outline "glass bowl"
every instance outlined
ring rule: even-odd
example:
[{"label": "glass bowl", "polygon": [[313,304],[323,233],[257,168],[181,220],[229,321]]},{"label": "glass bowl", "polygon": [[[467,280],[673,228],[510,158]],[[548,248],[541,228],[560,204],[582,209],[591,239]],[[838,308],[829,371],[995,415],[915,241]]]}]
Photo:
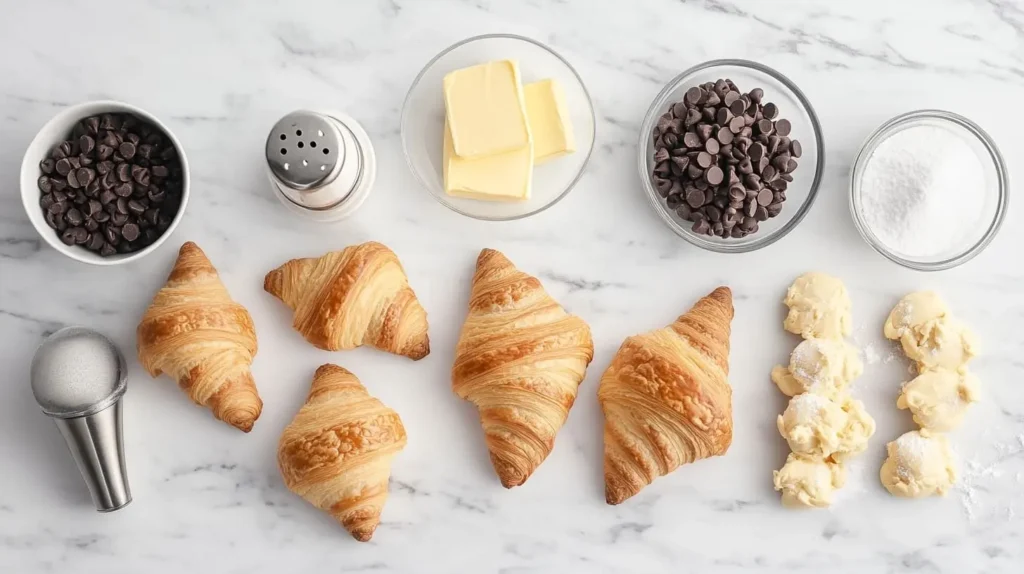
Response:
[{"label": "glass bowl", "polygon": [[[751,61],[731,59],[705,62],[685,71],[669,82],[653,101],[641,127],[638,149],[638,169],[644,189],[652,206],[667,226],[678,235],[694,245],[712,251],[726,253],[741,253],[756,250],[776,242],[796,227],[808,212],[815,198],[823,175],[824,159],[821,130],[817,116],[808,100],[792,81],[773,69]],[[720,78],[732,80],[743,94],[758,87],[764,90],[763,102],[775,102],[779,109],[778,119],[788,119],[792,125],[790,139],[799,140],[803,147],[798,169],[793,172],[794,180],[788,186],[782,212],[778,216],[759,223],[759,231],[744,238],[722,238],[697,234],[691,230],[693,223],[678,216],[657,192],[652,181],[654,144],[651,135],[659,117],[667,111],[671,105],[682,100],[687,89],[699,84],[715,81]]]},{"label": "glass bowl", "polygon": [[[406,97],[401,116],[401,136],[404,154],[414,176],[441,204],[461,214],[478,219],[495,221],[521,219],[540,212],[555,204],[569,193],[581,176],[590,157],[595,141],[595,118],[591,98],[577,72],[568,62],[544,44],[528,38],[506,34],[489,34],[466,39],[447,48],[428,62],[413,82]],[[442,89],[443,76],[454,70],[499,59],[518,59],[523,83],[552,77],[562,86],[576,142],[576,152],[535,166],[530,199],[520,202],[492,202],[449,196],[444,191],[442,163],[442,148],[445,112]]]},{"label": "glass bowl", "polygon": [[[855,161],[850,180],[850,207],[855,225],[866,242],[875,250],[890,260],[908,268],[921,271],[937,271],[955,267],[975,257],[992,241],[1002,224],[1008,205],[1009,180],[1004,160],[990,136],[978,126],[966,118],[950,112],[938,110],[920,110],[899,115],[884,123],[869,136],[863,145]],[[973,235],[966,237],[962,246],[950,252],[941,253],[931,257],[913,257],[903,254],[884,244],[872,230],[862,213],[862,176],[867,163],[879,145],[893,135],[903,130],[920,126],[933,126],[950,130],[960,135],[976,154],[985,172],[985,196],[979,220],[984,222]]]}]

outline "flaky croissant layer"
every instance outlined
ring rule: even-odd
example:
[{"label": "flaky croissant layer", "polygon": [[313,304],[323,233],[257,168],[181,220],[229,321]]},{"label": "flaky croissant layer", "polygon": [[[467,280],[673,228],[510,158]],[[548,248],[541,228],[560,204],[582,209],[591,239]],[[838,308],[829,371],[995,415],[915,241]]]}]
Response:
[{"label": "flaky croissant layer", "polygon": [[246,309],[232,300],[213,266],[205,254],[195,243],[187,242],[180,249],[178,257],[165,285],[158,291],[137,328],[137,349],[140,363],[153,378],[164,372],[177,381],[182,390],[197,404],[210,408],[216,417],[248,433],[263,409],[249,367],[257,350],[257,343],[252,319]]},{"label": "flaky croissant layer", "polygon": [[564,424],[593,355],[593,344],[589,327],[580,318],[568,314],[545,291],[537,279],[520,271],[499,251],[484,249],[479,256],[473,281],[468,315],[461,332],[452,373],[453,390],[459,396],[474,403],[478,408],[491,461],[503,485],[507,488],[523,484],[552,450],[556,433]]},{"label": "flaky croissant layer", "polygon": [[330,514],[359,541],[369,541],[378,525],[388,493],[391,460],[406,445],[406,431],[397,413],[369,394],[354,374],[341,367],[326,363],[317,370],[306,402],[282,434],[278,449],[278,464],[286,486],[311,504]]},{"label": "flaky croissant layer", "polygon": [[598,395],[605,417],[604,429],[606,498],[608,504],[618,504],[634,495],[658,477],[673,471],[681,465],[726,452],[732,440],[731,388],[728,383],[729,337],[733,311],[731,290],[720,286],[666,328],[627,338],[601,378]]},{"label": "flaky croissant layer", "polygon": [[368,242],[315,258],[293,259],[265,276],[264,289],[285,303],[294,313],[293,326],[308,341],[319,348],[332,351],[353,348],[366,344],[388,352],[419,360],[429,353],[428,327],[426,313],[420,304],[395,253],[380,243]]}]

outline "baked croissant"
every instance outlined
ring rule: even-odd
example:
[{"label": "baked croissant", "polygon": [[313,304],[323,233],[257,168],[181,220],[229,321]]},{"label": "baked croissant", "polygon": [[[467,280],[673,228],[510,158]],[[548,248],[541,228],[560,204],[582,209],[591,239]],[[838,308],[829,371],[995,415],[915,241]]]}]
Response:
[{"label": "baked croissant", "polygon": [[330,514],[359,541],[369,541],[379,523],[382,510],[388,494],[391,460],[406,444],[406,431],[397,413],[369,394],[354,374],[334,364],[324,364],[316,372],[306,402],[283,432],[278,449],[278,463],[286,486],[311,504]]},{"label": "baked croissant", "polygon": [[733,309],[731,291],[726,287],[719,287],[667,327],[626,339],[601,378],[598,396],[605,418],[604,430],[606,499],[609,504],[618,504],[633,496],[656,478],[669,473],[681,465],[726,452],[732,440],[731,388],[728,383],[729,336]]},{"label": "baked croissant", "polygon": [[537,279],[520,271],[500,252],[485,248],[479,256],[473,281],[468,314],[458,342],[452,374],[453,390],[459,396],[472,402],[478,407],[492,464],[506,489],[523,484],[553,449],[555,435],[565,422],[593,353],[593,343],[588,325],[578,317],[566,313],[545,291]]},{"label": "baked croissant", "polygon": [[316,347],[330,351],[349,349],[368,344],[379,349],[418,360],[429,354],[426,314],[408,283],[406,275],[395,253],[380,243],[368,242],[316,258],[293,259],[265,276],[264,289],[282,301],[294,311],[293,327]]},{"label": "baked croissant", "polygon": [[251,317],[245,308],[232,300],[207,256],[195,243],[187,242],[180,248],[178,257],[165,285],[158,291],[137,328],[137,349],[140,363],[153,378],[164,372],[173,378],[195,403],[210,408],[215,417],[245,432],[249,432],[262,411],[262,404],[250,371],[250,366],[257,351],[257,342]]}]

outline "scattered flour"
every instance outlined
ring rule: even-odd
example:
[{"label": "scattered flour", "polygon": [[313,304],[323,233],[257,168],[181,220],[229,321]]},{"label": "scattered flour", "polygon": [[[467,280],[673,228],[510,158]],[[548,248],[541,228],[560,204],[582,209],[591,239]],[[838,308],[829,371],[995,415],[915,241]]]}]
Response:
[{"label": "scattered flour", "polygon": [[864,351],[865,361],[868,365],[874,365],[879,363],[881,359],[881,356],[875,345],[872,343],[870,343],[864,347]]},{"label": "scattered flour", "polygon": [[[1000,466],[1010,459],[1024,452],[1024,431],[1016,436],[1016,444],[1010,443],[996,443],[994,447],[998,454],[996,460],[986,465],[976,460],[968,461],[958,483],[955,487],[961,497],[961,504],[969,521],[973,523],[977,517],[977,509],[980,503],[978,493],[990,490],[985,483],[997,480],[1004,475],[1004,470]],[[1008,504],[1002,514],[1007,520],[1013,519],[1015,515],[1014,508]],[[1015,475],[1016,483],[1024,482],[1024,472],[1018,471]]]}]

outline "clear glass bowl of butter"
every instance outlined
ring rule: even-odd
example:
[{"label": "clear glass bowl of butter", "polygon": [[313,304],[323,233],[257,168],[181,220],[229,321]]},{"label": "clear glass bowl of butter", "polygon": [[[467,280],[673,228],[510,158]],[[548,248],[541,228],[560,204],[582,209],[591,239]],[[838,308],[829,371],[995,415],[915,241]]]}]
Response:
[{"label": "clear glass bowl of butter", "polygon": [[[413,175],[440,203],[461,214],[483,220],[512,220],[527,217],[550,207],[568,194],[579,180],[590,157],[595,139],[595,120],[592,101],[579,75],[565,59],[543,44],[528,38],[503,33],[468,38],[442,51],[427,64],[414,81],[405,100],[401,120],[401,139],[406,158]],[[501,101],[490,102],[486,109],[476,106],[482,95],[505,94]],[[456,111],[455,129],[446,122],[446,104]],[[508,110],[500,117],[493,117],[493,109]],[[509,86],[521,85],[521,92]],[[446,76],[461,69],[460,75]]]}]

